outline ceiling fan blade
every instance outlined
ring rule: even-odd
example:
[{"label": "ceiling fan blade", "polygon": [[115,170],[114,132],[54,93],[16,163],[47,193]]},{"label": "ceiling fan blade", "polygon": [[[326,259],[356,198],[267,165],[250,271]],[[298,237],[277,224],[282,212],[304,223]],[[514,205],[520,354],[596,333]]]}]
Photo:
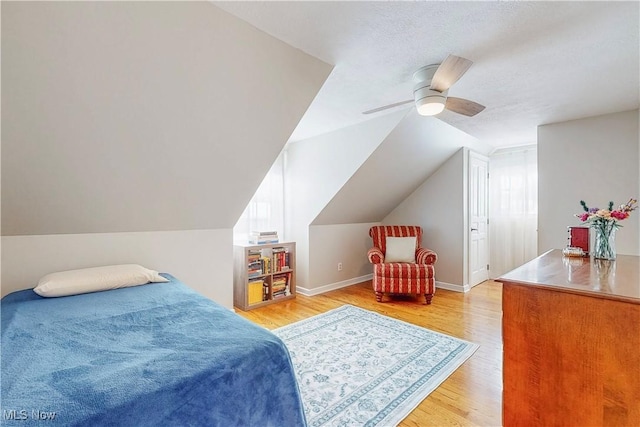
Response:
[{"label": "ceiling fan blade", "polygon": [[381,107],[380,107],[366,111],[365,111],[361,114],[370,114],[374,113],[388,109],[402,105],[412,102],[414,102],[414,99],[398,102]]},{"label": "ceiling fan blade", "polygon": [[453,97],[448,97],[445,106],[446,109],[466,116],[472,117],[484,110],[485,106],[469,100],[461,98]]},{"label": "ceiling fan blade", "polygon": [[465,72],[469,69],[473,62],[467,59],[453,55],[449,55],[437,69],[431,81],[430,86],[432,90],[443,92],[451,87],[456,81],[460,79]]}]

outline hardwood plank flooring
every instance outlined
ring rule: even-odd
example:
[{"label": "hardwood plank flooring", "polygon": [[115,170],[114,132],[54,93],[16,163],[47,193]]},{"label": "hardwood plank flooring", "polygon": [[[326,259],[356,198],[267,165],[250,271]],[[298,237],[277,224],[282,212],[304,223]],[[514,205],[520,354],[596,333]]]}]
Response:
[{"label": "hardwood plank flooring", "polygon": [[481,348],[433,392],[401,423],[401,427],[448,426],[501,426],[502,372],[501,304],[502,286],[499,282],[488,281],[476,286],[466,293],[461,293],[438,289],[431,305],[423,305],[424,299],[405,297],[390,298],[385,296],[382,303],[376,302],[370,281],[311,297],[299,295],[294,299],[248,311],[235,310],[238,314],[271,330],[319,314],[346,304],[353,305],[433,330],[479,344]]}]

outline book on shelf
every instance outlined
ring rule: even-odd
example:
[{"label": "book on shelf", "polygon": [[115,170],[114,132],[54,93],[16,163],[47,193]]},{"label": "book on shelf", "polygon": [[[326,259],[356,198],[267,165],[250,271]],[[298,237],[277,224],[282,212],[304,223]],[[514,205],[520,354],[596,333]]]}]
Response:
[{"label": "book on shelf", "polygon": [[274,274],[272,278],[272,286],[271,284],[272,292],[272,298],[275,299],[286,296],[290,295],[290,288],[291,272],[283,272],[285,273]]},{"label": "book on shelf", "polygon": [[291,271],[287,272],[280,272],[273,275],[273,280],[280,282],[278,281],[286,282],[290,280]]},{"label": "book on shelf", "polygon": [[270,271],[271,258],[264,256],[263,255],[260,259],[261,265],[262,265],[262,269],[265,274],[269,274],[271,270]]},{"label": "book on shelf", "polygon": [[248,277],[251,278],[262,275],[270,274],[271,262],[271,258],[267,256],[262,255],[261,251],[258,251],[247,256],[247,269]]},{"label": "book on shelf", "polygon": [[247,296],[249,304],[255,304],[267,300],[268,293],[268,289],[266,284],[263,279],[250,279],[248,283],[248,294]]},{"label": "book on shelf", "polygon": [[287,286],[283,288],[279,288],[276,290],[272,289],[272,298],[275,299],[283,297],[290,295],[289,287]]},{"label": "book on shelf", "polygon": [[274,261],[273,269],[275,271],[273,272],[286,271],[290,269],[290,256],[288,248],[282,247],[273,247],[272,250]]},{"label": "book on shelf", "polygon": [[261,251],[257,250],[259,251],[249,251],[247,255],[247,260],[248,264],[251,264],[259,260],[261,257],[262,256]]}]

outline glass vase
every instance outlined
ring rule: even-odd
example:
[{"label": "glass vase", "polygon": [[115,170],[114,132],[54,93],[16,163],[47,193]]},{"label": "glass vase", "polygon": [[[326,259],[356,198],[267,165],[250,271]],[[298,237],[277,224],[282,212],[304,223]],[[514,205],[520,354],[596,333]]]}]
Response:
[{"label": "glass vase", "polygon": [[614,260],[616,259],[615,241],[616,223],[613,221],[603,221],[603,222],[593,225],[595,235],[593,251],[593,256],[595,259]]}]

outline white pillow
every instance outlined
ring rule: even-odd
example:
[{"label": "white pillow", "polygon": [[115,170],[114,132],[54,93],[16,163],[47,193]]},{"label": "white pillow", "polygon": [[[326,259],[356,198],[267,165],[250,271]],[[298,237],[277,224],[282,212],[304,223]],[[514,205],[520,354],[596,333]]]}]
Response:
[{"label": "white pillow", "polygon": [[57,272],[46,275],[40,279],[33,291],[43,297],[56,297],[87,293],[146,284],[152,282],[168,282],[169,280],[159,275],[157,271],[150,270],[135,264],[124,264]]},{"label": "white pillow", "polygon": [[386,237],[386,252],[384,262],[406,262],[415,263],[416,241],[416,236],[411,237]]}]

